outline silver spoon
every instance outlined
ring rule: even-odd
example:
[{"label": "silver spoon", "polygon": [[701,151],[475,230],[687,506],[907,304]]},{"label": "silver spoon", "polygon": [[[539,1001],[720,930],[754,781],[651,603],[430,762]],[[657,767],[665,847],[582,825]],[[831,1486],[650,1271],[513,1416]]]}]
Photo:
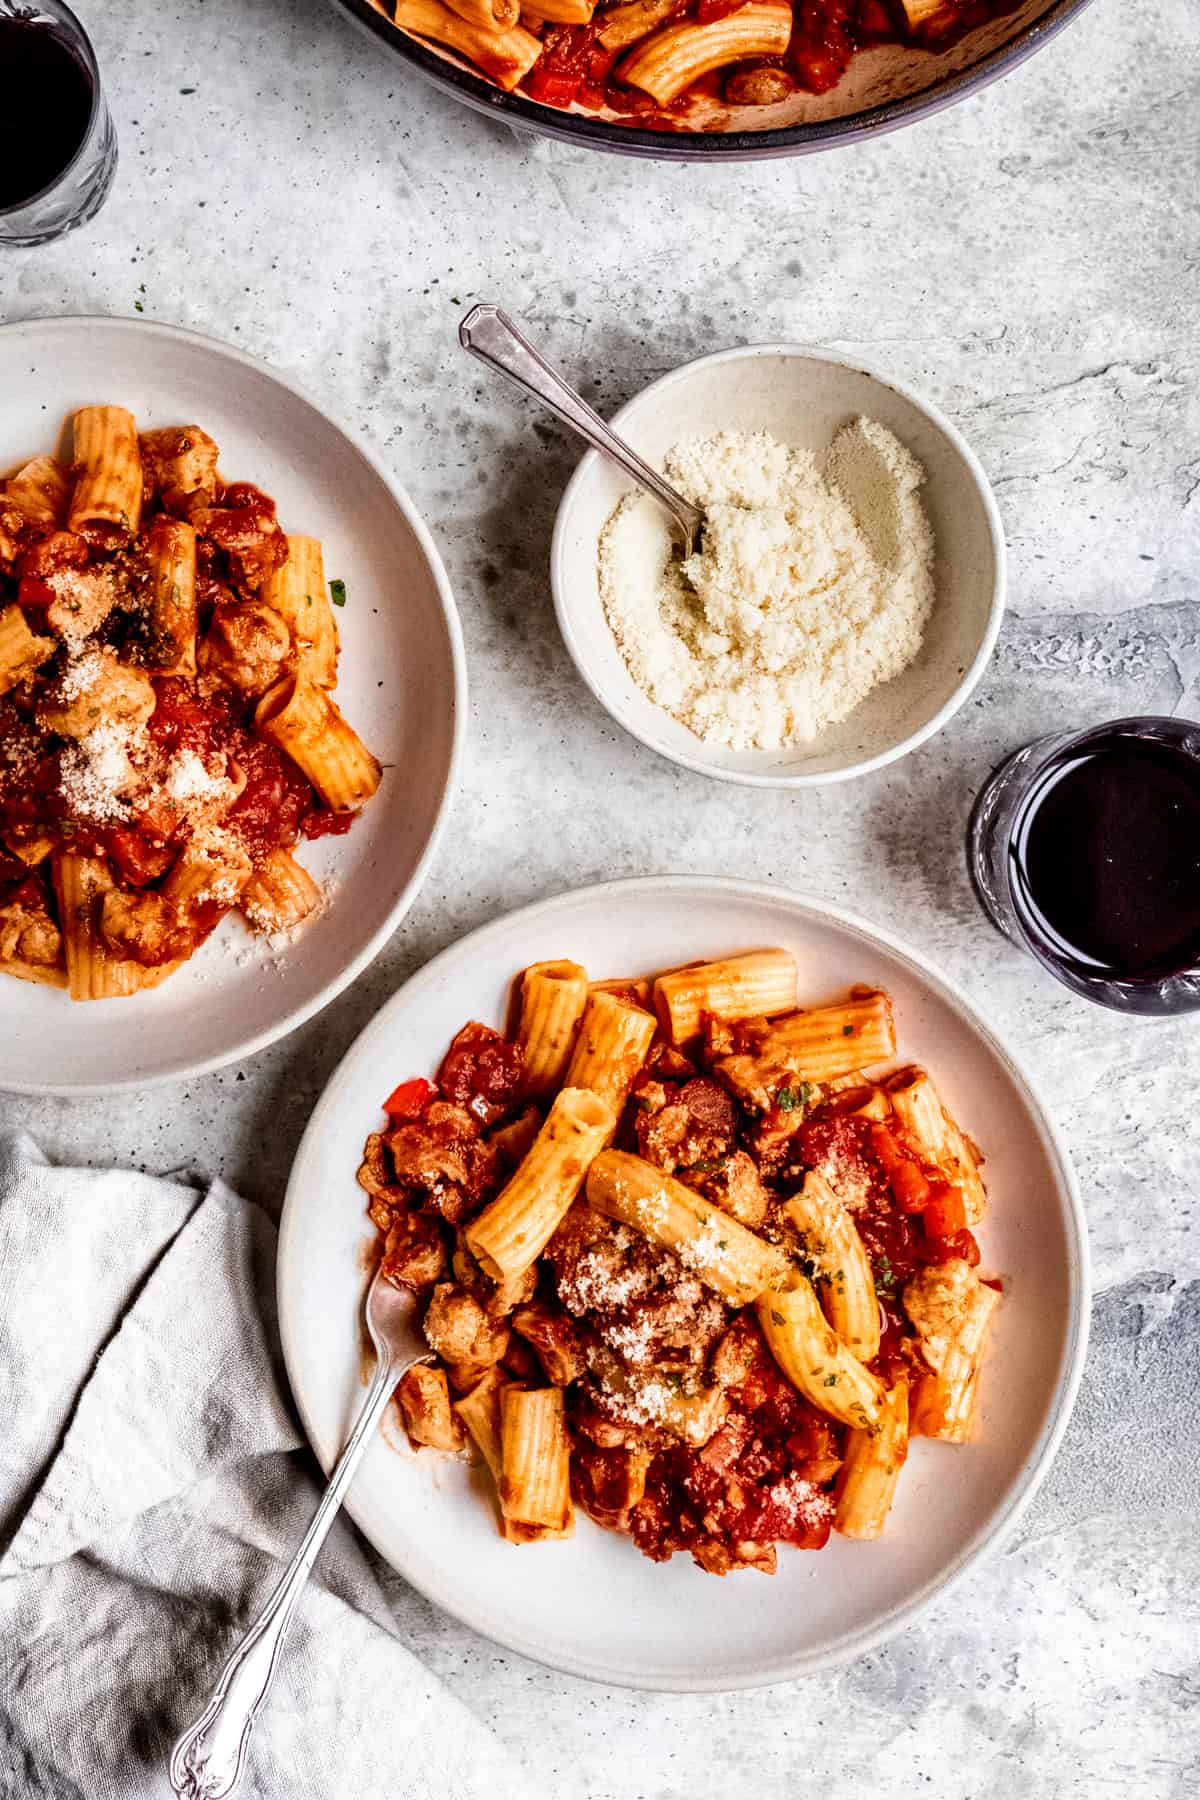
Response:
[{"label": "silver spoon", "polygon": [[240,1783],[252,1728],[269,1694],[296,1603],[365,1450],[399,1379],[415,1363],[432,1360],[420,1330],[417,1303],[413,1292],[393,1286],[377,1270],[366,1297],[366,1324],[377,1359],[362,1409],[299,1548],[258,1617],[227,1662],[207,1707],[174,1746],[168,1767],[172,1788],[184,1800],[224,1800]]},{"label": "silver spoon", "polygon": [[459,341],[466,350],[522,387],[594,447],[611,457],[640,485],[656,497],[673,515],[688,554],[698,551],[705,521],[703,510],[688,501],[614,433],[610,426],[571,388],[564,378],[547,362],[499,307],[484,303],[473,307],[459,325]]}]

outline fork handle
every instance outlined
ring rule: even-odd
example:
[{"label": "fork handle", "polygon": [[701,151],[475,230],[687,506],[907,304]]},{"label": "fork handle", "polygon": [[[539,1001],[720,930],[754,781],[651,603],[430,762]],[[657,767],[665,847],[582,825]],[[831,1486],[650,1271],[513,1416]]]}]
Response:
[{"label": "fork handle", "polygon": [[606,423],[541,355],[502,309],[492,304],[476,304],[460,322],[459,339],[462,347],[533,396],[592,446],[611,457],[638,483],[652,492],[673,515],[689,549],[705,523],[703,512],[680,494],[609,427]]},{"label": "fork handle", "polygon": [[392,1358],[377,1361],[363,1407],[301,1543],[263,1609],[225,1665],[207,1707],[174,1746],[168,1770],[174,1792],[185,1800],[222,1800],[233,1793],[240,1780],[252,1729],[272,1686],[280,1654],[299,1596],[339,1509],[345,1493],[404,1367]]}]

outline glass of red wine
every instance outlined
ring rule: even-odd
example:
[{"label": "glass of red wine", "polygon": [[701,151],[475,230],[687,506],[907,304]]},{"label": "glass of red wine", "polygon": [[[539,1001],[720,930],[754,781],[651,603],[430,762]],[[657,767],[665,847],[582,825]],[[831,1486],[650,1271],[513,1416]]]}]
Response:
[{"label": "glass of red wine", "polygon": [[80,22],[62,0],[0,0],[0,245],[28,246],[51,241],[94,217],[109,193],[117,162],[116,136],[102,91],[94,52]]},{"label": "glass of red wine", "polygon": [[1052,734],[1028,744],[997,769],[976,800],[968,835],[968,857],[978,896],[996,926],[1077,993],[1108,1007],[1132,1013],[1165,1015],[1200,1009],[1200,723],[1166,717],[1122,718],[1079,733]]}]

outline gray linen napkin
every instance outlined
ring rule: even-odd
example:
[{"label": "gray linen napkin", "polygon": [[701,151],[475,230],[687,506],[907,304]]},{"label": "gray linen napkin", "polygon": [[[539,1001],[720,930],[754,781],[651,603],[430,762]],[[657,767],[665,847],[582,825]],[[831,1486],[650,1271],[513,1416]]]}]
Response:
[{"label": "gray linen napkin", "polygon": [[[0,1795],[11,1800],[145,1800],[170,1794],[165,1761],[174,1737],[199,1711],[226,1656],[269,1592],[311,1513],[319,1490],[295,1452],[303,1439],[283,1392],[273,1306],[274,1228],[264,1214],[224,1188],[120,1172],[51,1168],[28,1137],[0,1139]],[[501,1800],[531,1791],[498,1742],[398,1641],[383,1596],[349,1528],[338,1522],[300,1604],[269,1705],[254,1732],[244,1794],[300,1800],[386,1795],[392,1800]]]}]

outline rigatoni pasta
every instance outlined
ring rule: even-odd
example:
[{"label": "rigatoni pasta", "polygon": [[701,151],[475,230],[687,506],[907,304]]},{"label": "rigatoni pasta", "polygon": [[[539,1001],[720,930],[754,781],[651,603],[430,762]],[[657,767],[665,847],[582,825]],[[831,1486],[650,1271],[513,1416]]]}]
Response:
[{"label": "rigatoni pasta", "polygon": [[142,466],[134,417],[127,409],[117,406],[90,406],[79,409],[74,416],[75,479],[67,517],[68,529],[101,547],[113,547],[129,543],[138,533],[142,500]]},{"label": "rigatoni pasta", "polygon": [[[491,1470],[502,1537],[518,1547],[570,1530],[572,1500],[656,1561],[685,1550],[709,1573],[775,1569],[779,1545],[819,1550],[832,1533],[872,1540],[888,1523],[912,1433],[960,1443],[975,1426],[984,1348],[1000,1290],[976,1271],[981,1249],[947,1196],[948,1144],[974,1148],[939,1102],[935,1134],[925,1076],[885,1066],[896,1041],[889,997],[866,988],[769,1015],[749,1014],[740,982],[704,973],[740,965],[761,988],[765,971],[797,972],[788,953],[768,950],[652,974],[589,979],[582,962],[549,957],[523,972],[524,1006],[508,1037],[475,1019],[458,1031],[433,1079],[408,1076],[385,1099],[386,1127],[368,1139],[360,1172],[388,1278],[425,1296],[424,1331],[446,1385],[426,1374],[399,1398],[412,1444],[426,1449],[453,1438],[452,1410]],[[730,1062],[760,1056],[764,1037],[789,1056],[769,1083],[737,1083]]]},{"label": "rigatoni pasta", "polygon": [[766,1015],[788,1013],[797,1005],[797,975],[794,957],[784,950],[771,949],[691,966],[661,975],[654,985],[654,1002],[662,1030],[677,1047],[685,1044],[698,1035],[706,1012],[730,1022]]},{"label": "rigatoni pasta", "polygon": [[763,124],[795,124],[800,94],[823,94],[840,82],[858,48],[887,41],[940,50],[1007,9],[1008,0],[904,0],[888,10],[871,0],[755,0],[736,6],[711,5],[708,0],[533,0],[521,7],[513,0],[394,0],[394,22],[401,31],[444,45],[498,84],[551,108],[581,110],[615,125],[704,132],[743,127],[755,112],[793,102],[787,111],[766,113]]},{"label": "rigatoni pasta", "polygon": [[610,1134],[615,1121],[611,1108],[587,1090],[564,1089],[556,1096],[543,1128],[506,1186],[465,1233],[467,1244],[485,1269],[496,1278],[512,1279],[533,1265],[582,1186],[590,1164]]},{"label": "rigatoni pasta", "polygon": [[521,984],[521,1005],[518,1038],[522,1051],[526,1097],[537,1099],[553,1095],[563,1084],[588,996],[588,972],[580,965],[566,960],[534,964],[525,970]]},{"label": "rigatoni pasta", "polygon": [[155,988],[190,957],[232,909],[263,933],[288,931],[319,910],[320,888],[293,854],[300,840],[343,832],[380,783],[382,768],[333,701],[339,646],[330,593],[344,604],[344,582],[326,583],[317,540],[283,533],[270,497],[248,483],[223,480],[215,442],[197,425],[158,428],[139,436],[132,413],[120,406],[92,405],[75,412],[71,463],[37,456],[0,483],[0,973],[66,990],[74,1000],[116,999]]}]

